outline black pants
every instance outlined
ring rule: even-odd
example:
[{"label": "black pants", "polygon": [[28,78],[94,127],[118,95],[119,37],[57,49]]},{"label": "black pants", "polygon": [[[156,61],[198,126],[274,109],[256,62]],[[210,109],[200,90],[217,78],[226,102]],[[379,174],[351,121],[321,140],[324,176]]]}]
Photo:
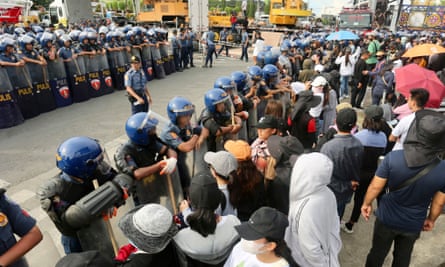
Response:
[{"label": "black pants", "polygon": [[420,237],[420,232],[416,233],[406,232],[394,230],[387,227],[377,219],[376,219],[373,236],[372,247],[367,257],[366,267],[378,267],[382,266],[392,244],[394,241],[394,246],[392,267],[409,267],[411,256],[415,241]]},{"label": "black pants", "polygon": [[224,45],[222,45],[218,52],[218,55],[222,53],[221,52],[225,49],[226,53],[226,56],[228,56],[228,46]]},{"label": "black pants", "polygon": [[354,83],[351,89],[351,103],[352,107],[360,107],[365,95],[366,91],[367,83],[368,82],[367,80],[362,83],[362,87],[361,88],[357,88],[358,83]]},{"label": "black pants", "polygon": [[361,207],[363,203],[364,199],[365,196],[370,183],[373,177],[373,175],[369,177],[360,177],[360,181],[359,186],[355,192],[354,193],[354,206],[351,214],[350,221],[355,222],[353,223],[358,222],[359,217],[360,219],[361,211]]}]

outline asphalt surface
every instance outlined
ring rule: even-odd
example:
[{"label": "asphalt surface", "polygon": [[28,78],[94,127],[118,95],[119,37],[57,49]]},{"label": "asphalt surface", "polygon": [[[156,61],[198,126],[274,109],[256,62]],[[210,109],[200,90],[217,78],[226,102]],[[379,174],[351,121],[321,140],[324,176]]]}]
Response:
[{"label": "asphalt surface", "polygon": [[[44,236],[44,240],[26,256],[31,266],[47,267],[54,266],[58,259],[63,256],[63,250],[60,244],[60,235],[44,212],[40,208],[35,192],[40,184],[57,173],[55,166],[55,155],[57,146],[64,140],[73,136],[84,135],[99,139],[105,146],[111,159],[117,147],[126,140],[124,126],[126,120],[130,114],[130,105],[123,91],[117,91],[111,94],[56,110],[26,121],[21,125],[12,128],[0,130],[0,168],[2,172],[0,184],[8,189],[8,195],[26,209],[36,218]],[[195,55],[195,63],[197,67],[170,75],[166,79],[150,81],[149,86],[153,101],[153,110],[162,115],[166,115],[166,104],[173,96],[184,96],[190,99],[197,107],[198,113],[202,110],[204,93],[212,88],[214,80],[221,76],[229,76],[233,71],[246,70],[249,64],[234,58],[219,57],[213,68],[200,68],[201,63],[199,55]],[[371,244],[373,221],[367,222],[361,220],[354,228],[354,234],[341,233],[343,246],[340,256],[341,266],[351,267],[363,266]],[[445,261],[443,250],[445,243],[445,223],[442,218],[438,218],[434,231],[422,234],[414,249],[411,266],[425,267],[438,266]],[[113,226],[124,212],[133,206],[131,202],[120,208],[118,218],[112,220]],[[117,238],[120,245],[127,242],[118,229],[114,227]],[[349,216],[351,207],[348,207],[344,217]],[[390,267],[390,255],[384,265]]]}]

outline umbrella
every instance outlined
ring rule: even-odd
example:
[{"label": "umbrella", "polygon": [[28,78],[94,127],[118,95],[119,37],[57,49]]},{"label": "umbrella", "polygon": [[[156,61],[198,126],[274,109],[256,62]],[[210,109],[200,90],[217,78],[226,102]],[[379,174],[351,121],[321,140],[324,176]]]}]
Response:
[{"label": "umbrella", "polygon": [[359,38],[357,35],[349,31],[345,31],[344,30],[340,31],[334,32],[328,35],[326,39],[329,41],[333,41],[350,40],[358,40]]},{"label": "umbrella", "polygon": [[432,44],[421,44],[423,45],[418,45],[411,48],[404,53],[402,57],[409,58],[419,57],[424,56],[429,56],[436,53],[445,53],[445,48],[441,46]]},{"label": "umbrella", "polygon": [[434,72],[425,68],[421,67],[416,64],[410,64],[395,70],[396,90],[398,91],[406,97],[409,97],[411,89],[419,88],[423,88],[429,91],[430,95],[426,107],[439,108],[442,100],[445,96],[445,87],[444,85]]}]

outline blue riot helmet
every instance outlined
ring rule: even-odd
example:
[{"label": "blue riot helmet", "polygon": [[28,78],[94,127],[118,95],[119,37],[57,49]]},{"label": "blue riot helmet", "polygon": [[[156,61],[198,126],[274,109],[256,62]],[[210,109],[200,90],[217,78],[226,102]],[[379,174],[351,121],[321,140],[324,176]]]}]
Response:
[{"label": "blue riot helmet", "polygon": [[22,27],[18,27],[14,29],[14,32],[16,36],[20,36],[26,34],[26,32]]},{"label": "blue riot helmet", "polygon": [[87,39],[88,33],[84,31],[80,33],[78,37],[78,41],[81,43],[83,43],[84,40]]},{"label": "blue riot helmet", "polygon": [[182,116],[191,116],[194,112],[194,107],[191,102],[187,99],[183,97],[178,96],[173,98],[168,102],[167,109],[167,113],[170,120],[173,124],[177,124],[177,117]]},{"label": "blue riot helmet", "polygon": [[247,82],[247,77],[246,73],[245,73],[241,71],[236,71],[232,73],[231,76],[232,81],[234,82],[238,91],[242,91],[245,87]]},{"label": "blue riot helmet", "polygon": [[44,30],[41,26],[37,25],[33,25],[35,26],[32,26],[32,31],[37,34],[37,33],[44,32]]},{"label": "blue riot helmet", "polygon": [[60,43],[59,41],[60,46],[64,46],[67,41],[68,43],[68,40],[71,44],[72,40],[71,37],[69,35],[65,34],[63,35],[59,38]]},{"label": "blue riot helmet", "polygon": [[131,40],[131,37],[135,37],[137,35],[134,33],[135,32],[131,30],[126,33],[126,38],[128,41]]},{"label": "blue riot helmet", "polygon": [[229,99],[229,95],[223,90],[219,88],[213,88],[206,92],[205,97],[204,95],[204,100],[206,108],[212,113],[216,113],[216,105],[220,103],[222,103],[228,100]]},{"label": "blue riot helmet", "polygon": [[94,31],[91,31],[87,32],[87,37],[90,41],[93,40],[97,40],[97,33]]},{"label": "blue riot helmet", "polygon": [[228,92],[232,90],[236,89],[236,85],[235,84],[230,77],[221,77],[217,79],[214,84],[214,88],[218,88],[222,89],[227,92]]},{"label": "blue riot helmet", "polygon": [[66,174],[84,180],[90,179],[96,170],[97,170],[104,174],[108,173],[111,169],[105,150],[102,148],[98,141],[89,137],[82,136],[78,137],[73,137],[63,142],[57,149],[56,162],[57,167]]},{"label": "blue riot helmet", "polygon": [[132,142],[138,145],[146,146],[150,144],[154,140],[152,132],[156,129],[156,125],[158,124],[158,120],[156,118],[152,117],[146,112],[140,112],[133,115],[127,120],[125,128],[127,135]]},{"label": "blue riot helmet", "polygon": [[263,67],[264,65],[264,60],[266,52],[267,51],[260,51],[257,55],[256,61],[256,65],[260,67]]},{"label": "blue riot helmet", "polygon": [[40,38],[39,40],[40,42],[41,47],[46,47],[48,42],[52,42],[54,39],[54,34],[53,34],[49,32],[44,32]]},{"label": "blue riot helmet", "polygon": [[263,67],[263,77],[267,82],[269,79],[276,78],[277,78],[279,73],[279,69],[274,65],[270,64],[268,64]]},{"label": "blue riot helmet", "polygon": [[100,34],[104,33],[102,34],[107,34],[109,31],[109,29],[105,26],[100,26],[98,32]]},{"label": "blue riot helmet", "polygon": [[141,36],[144,31],[144,30],[143,28],[139,26],[136,26],[132,28],[132,32],[133,31],[135,35],[140,36]]},{"label": "blue riot helmet", "polygon": [[14,47],[15,45],[15,40],[11,39],[13,38],[6,37],[2,39],[1,38],[0,45],[0,52],[5,52],[7,47],[9,46]]},{"label": "blue riot helmet", "polygon": [[32,32],[28,32],[24,35],[26,35],[34,39],[36,38],[36,35]]},{"label": "blue riot helmet", "polygon": [[81,31],[79,30],[74,30],[70,32],[69,35],[71,39],[71,40],[76,41],[80,40],[79,39],[79,35],[80,37]]},{"label": "blue riot helmet", "polygon": [[32,44],[32,46],[35,42],[35,39],[31,38],[30,36],[24,35],[20,37],[19,36],[18,42],[20,47],[22,51],[25,51],[26,49],[26,45],[28,44]]},{"label": "blue riot helmet", "polygon": [[266,65],[270,64],[274,65],[276,64],[278,60],[278,56],[274,54],[270,51],[269,51],[265,53],[264,64]]},{"label": "blue riot helmet", "polygon": [[114,33],[115,32],[111,31],[107,33],[106,36],[106,42],[110,43],[111,41],[112,43],[114,36],[115,38],[114,34]]},{"label": "blue riot helmet", "polygon": [[[61,29],[58,29],[54,31],[54,35],[55,34],[57,38],[59,38],[66,33],[65,32],[65,31]],[[71,31],[72,32],[75,30]]]},{"label": "blue riot helmet", "polygon": [[285,41],[284,39],[280,47],[280,51],[288,51],[290,49],[291,45],[291,41],[289,39],[285,39]]},{"label": "blue riot helmet", "polygon": [[252,66],[248,68],[248,73],[251,79],[255,81],[258,81],[262,79],[263,73],[262,69],[258,66]]}]

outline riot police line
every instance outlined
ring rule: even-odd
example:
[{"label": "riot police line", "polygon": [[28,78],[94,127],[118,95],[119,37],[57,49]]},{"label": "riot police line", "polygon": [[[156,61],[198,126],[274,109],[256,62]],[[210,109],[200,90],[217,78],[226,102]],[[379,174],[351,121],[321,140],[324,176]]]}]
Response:
[{"label": "riot police line", "polygon": [[[77,41],[71,31],[70,35],[55,31],[55,33],[41,32],[37,37],[33,34],[23,34],[17,37],[10,34],[3,34],[0,38],[0,62],[6,62],[14,64],[1,63],[0,74],[0,129],[14,126],[22,123],[27,119],[37,116],[42,113],[104,95],[124,89],[124,75],[129,68],[131,56],[135,55],[141,58],[144,72],[148,81],[155,79],[163,79],[167,75],[176,72],[172,53],[169,52],[168,44],[164,42],[116,51],[108,51],[91,55],[80,55],[67,60],[57,55],[51,59],[46,56],[46,64],[40,64],[33,62],[27,62],[23,65],[19,63],[26,52],[26,44],[32,44],[32,48],[28,53],[30,57],[51,53],[51,47],[57,47],[56,51],[63,46],[65,41],[73,42],[70,47],[74,48]],[[118,38],[124,40],[126,36],[123,32],[108,32],[101,43],[111,42]],[[96,40],[101,40],[97,36],[95,31],[93,35]],[[12,52],[7,52],[7,47],[12,47]]]}]

